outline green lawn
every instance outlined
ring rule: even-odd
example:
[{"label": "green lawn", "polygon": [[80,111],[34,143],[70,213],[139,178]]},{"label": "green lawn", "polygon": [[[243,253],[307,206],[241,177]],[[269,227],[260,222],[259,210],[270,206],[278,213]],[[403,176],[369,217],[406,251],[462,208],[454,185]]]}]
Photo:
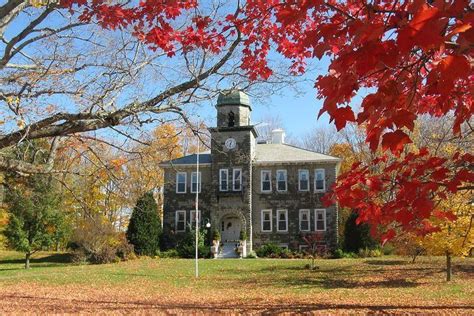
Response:
[{"label": "green lawn", "polygon": [[68,263],[68,256],[64,254],[40,253],[31,261],[32,269],[24,271],[21,253],[2,251],[0,257],[0,312],[113,312],[133,310],[148,311],[182,312],[196,309],[205,312],[278,312],[295,311],[300,312],[317,310],[321,312],[350,311],[380,311],[397,312],[405,310],[471,314],[474,310],[474,259],[455,259],[454,281],[447,284],[444,280],[444,257],[433,258],[423,257],[415,264],[411,264],[407,258],[389,257],[366,259],[317,260],[319,270],[313,271],[303,269],[308,260],[260,259],[236,260],[200,260],[200,279],[194,279],[194,261],[181,259],[158,259],[144,258],[116,264],[98,265],[75,265]]}]

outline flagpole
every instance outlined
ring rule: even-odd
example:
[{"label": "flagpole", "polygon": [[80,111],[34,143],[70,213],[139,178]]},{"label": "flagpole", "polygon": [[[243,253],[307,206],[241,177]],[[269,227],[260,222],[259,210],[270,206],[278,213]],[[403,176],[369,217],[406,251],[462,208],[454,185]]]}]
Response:
[{"label": "flagpole", "polygon": [[198,262],[198,257],[199,229],[199,225],[198,221],[199,217],[198,211],[199,209],[198,204],[199,200],[200,182],[201,180],[199,174],[199,159],[200,155],[199,150],[199,145],[200,141],[198,136],[197,151],[196,173],[196,186],[195,207],[195,240],[195,277],[197,278],[199,277]]}]

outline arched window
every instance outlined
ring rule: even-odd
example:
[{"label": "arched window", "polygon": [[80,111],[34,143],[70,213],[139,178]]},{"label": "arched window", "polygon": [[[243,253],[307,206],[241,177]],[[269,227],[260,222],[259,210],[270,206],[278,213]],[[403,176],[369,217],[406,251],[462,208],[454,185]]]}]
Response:
[{"label": "arched window", "polygon": [[235,116],[234,112],[231,111],[228,115],[228,127],[234,127],[235,125]]}]

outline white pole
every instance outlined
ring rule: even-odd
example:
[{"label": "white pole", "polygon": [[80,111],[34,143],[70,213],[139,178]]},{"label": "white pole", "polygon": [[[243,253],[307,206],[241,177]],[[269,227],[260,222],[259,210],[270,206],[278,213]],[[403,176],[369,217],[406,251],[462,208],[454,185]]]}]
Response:
[{"label": "white pole", "polygon": [[198,209],[199,211],[198,202],[200,187],[200,182],[201,180],[199,174],[199,143],[200,141],[198,136],[197,153],[196,174],[196,186],[195,207],[195,259],[195,276],[197,279],[199,275],[198,264],[198,249],[199,229],[199,225],[198,220],[199,218]]}]

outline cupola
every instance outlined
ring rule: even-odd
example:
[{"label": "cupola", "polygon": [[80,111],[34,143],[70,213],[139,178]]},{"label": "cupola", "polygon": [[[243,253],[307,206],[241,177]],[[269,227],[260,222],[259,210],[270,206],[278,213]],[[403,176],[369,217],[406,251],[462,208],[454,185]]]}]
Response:
[{"label": "cupola", "polygon": [[230,128],[250,125],[250,115],[251,109],[249,96],[245,92],[238,90],[234,89],[221,92],[218,97],[216,106],[217,110],[217,127],[221,128],[223,127]]}]

